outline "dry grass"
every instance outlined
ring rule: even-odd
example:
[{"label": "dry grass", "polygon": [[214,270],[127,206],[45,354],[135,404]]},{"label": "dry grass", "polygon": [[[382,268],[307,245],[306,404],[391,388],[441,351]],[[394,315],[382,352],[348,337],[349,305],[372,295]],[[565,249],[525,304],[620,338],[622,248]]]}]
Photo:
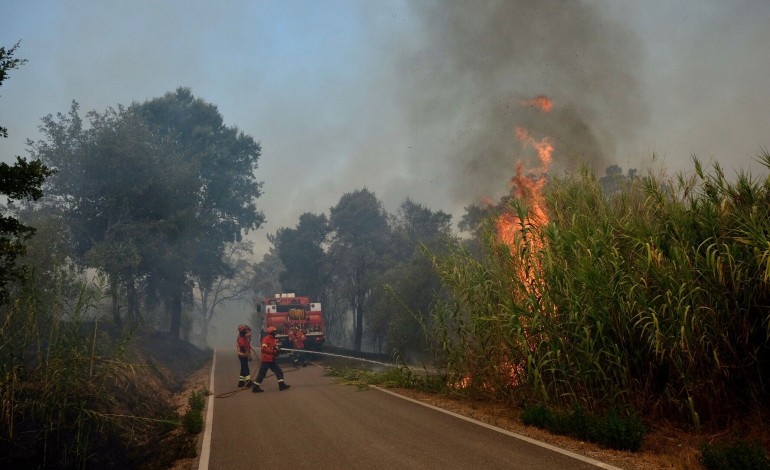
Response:
[{"label": "dry grass", "polygon": [[[210,362],[202,367],[189,375],[182,388],[182,391],[173,396],[172,402],[181,417],[187,409],[189,397],[196,391],[209,389],[210,369]],[[174,464],[168,468],[171,470],[188,470],[193,468],[197,468],[197,464],[200,453],[203,433],[197,437],[196,456],[176,460]],[[175,432],[184,432],[181,428]],[[205,408],[203,412],[205,417],[206,412]]]}]

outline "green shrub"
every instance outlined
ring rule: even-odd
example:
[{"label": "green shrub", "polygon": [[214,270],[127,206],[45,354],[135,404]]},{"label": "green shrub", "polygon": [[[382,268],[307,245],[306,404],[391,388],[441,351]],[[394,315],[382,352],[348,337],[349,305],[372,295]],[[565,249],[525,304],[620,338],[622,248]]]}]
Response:
[{"label": "green shrub", "polygon": [[388,368],[382,371],[376,372],[358,368],[330,368],[326,370],[327,375],[337,377],[337,382],[349,385],[355,385],[361,389],[365,389],[372,385],[388,388],[406,388],[432,392],[440,392],[446,390],[446,376],[425,371],[420,373],[405,366],[400,366]]},{"label": "green shrub", "polygon": [[204,421],[202,413],[200,411],[189,408],[188,409],[184,416],[182,421],[183,427],[188,434],[194,435],[198,434],[203,431],[204,425]]},{"label": "green shrub", "polygon": [[543,429],[551,429],[553,420],[551,412],[543,405],[534,405],[525,407],[522,413],[521,418],[524,424],[537,427]]},{"label": "green shrub", "polygon": [[594,427],[599,434],[595,437],[595,441],[607,447],[620,450],[638,451],[640,449],[644,435],[646,431],[641,421],[636,413],[632,413],[626,416],[622,416],[618,411],[612,410]]},{"label": "green shrub", "polygon": [[208,391],[204,390],[193,392],[188,399],[188,405],[190,409],[198,411],[202,411],[205,407],[206,396],[208,395]]},{"label": "green shrub", "polygon": [[208,390],[202,390],[198,391],[194,391],[188,399],[188,408],[182,420],[183,427],[188,434],[195,435],[203,431],[204,427],[204,420],[202,412],[205,407],[205,401],[208,394]]},{"label": "green shrub", "polygon": [[609,411],[606,415],[600,416],[588,413],[582,407],[577,407],[569,412],[555,412],[542,405],[534,405],[524,408],[521,418],[524,424],[547,430],[556,434],[567,435],[599,444],[605,447],[619,450],[638,451],[646,431],[636,413],[624,413],[614,410]]},{"label": "green shrub", "polygon": [[167,433],[172,431],[178,427],[180,418],[179,413],[175,410],[171,409],[167,409],[162,415],[160,427],[162,432]]},{"label": "green shrub", "polygon": [[727,442],[720,442],[712,444],[706,443],[702,443],[702,451],[701,460],[704,466],[708,470],[766,470],[770,469],[770,460],[766,452],[760,444],[755,442],[751,443],[741,439],[737,439]]}]

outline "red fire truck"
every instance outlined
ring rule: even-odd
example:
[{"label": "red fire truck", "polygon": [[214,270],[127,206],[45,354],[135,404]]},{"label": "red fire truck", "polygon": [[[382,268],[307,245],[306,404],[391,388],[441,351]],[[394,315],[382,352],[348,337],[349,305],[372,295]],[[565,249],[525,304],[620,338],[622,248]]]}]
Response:
[{"label": "red fire truck", "polygon": [[[306,335],[305,349],[320,351],[325,341],[325,330],[323,314],[320,302],[312,302],[308,296],[297,296],[293,293],[279,293],[271,297],[267,297],[263,299],[264,310],[263,331],[272,326],[277,329],[276,339],[279,345],[284,348],[292,348],[293,346],[287,336],[294,326],[302,328]],[[258,305],[256,310],[260,313],[262,305]]]}]

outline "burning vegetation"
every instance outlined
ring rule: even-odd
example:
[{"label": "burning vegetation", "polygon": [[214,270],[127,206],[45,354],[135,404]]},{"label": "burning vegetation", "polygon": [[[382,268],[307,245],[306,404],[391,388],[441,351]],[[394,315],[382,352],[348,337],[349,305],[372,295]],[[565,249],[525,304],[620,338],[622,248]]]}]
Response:
[{"label": "burning vegetation", "polygon": [[[769,320],[770,282],[766,236],[770,231],[770,180],[739,174],[734,182],[727,179],[718,165],[709,174],[695,158],[695,176],[670,179],[657,175],[629,178],[610,194],[603,192],[598,180],[588,169],[557,178],[547,174],[554,148],[547,136],[537,137],[523,126],[514,130],[521,146],[536,150],[541,166],[528,170],[520,160],[510,184],[510,194],[491,212],[480,260],[464,253],[434,258],[435,265],[451,295],[451,301],[435,309],[437,324],[444,326],[437,343],[446,362],[449,388],[457,393],[523,402],[568,410],[577,407],[596,414],[620,412],[624,417],[644,416],[649,422],[676,417],[682,425],[714,434],[729,428],[740,436],[759,438],[767,449],[770,437],[744,418],[768,415],[769,391],[765,379],[770,373],[770,339]],[[521,103],[546,113],[555,109],[552,102],[541,96]],[[770,169],[770,154],[764,153],[761,160]]]}]

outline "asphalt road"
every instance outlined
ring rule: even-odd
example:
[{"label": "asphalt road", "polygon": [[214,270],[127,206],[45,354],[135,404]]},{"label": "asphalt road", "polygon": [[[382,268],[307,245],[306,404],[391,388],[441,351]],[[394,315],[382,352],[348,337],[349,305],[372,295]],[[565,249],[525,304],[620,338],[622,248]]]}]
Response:
[{"label": "asphalt road", "polygon": [[206,412],[211,418],[204,433],[201,459],[197,467],[202,470],[279,469],[439,469],[446,470],[491,469],[576,470],[614,467],[519,439],[504,431],[454,416],[377,389],[361,390],[353,386],[337,384],[332,377],[325,376],[322,367],[314,365],[296,369],[289,363],[281,363],[291,388],[281,392],[272,373],[263,383],[264,393],[255,394],[248,390],[226,395],[236,389],[239,366],[234,351],[221,349],[216,352],[211,391]]}]

